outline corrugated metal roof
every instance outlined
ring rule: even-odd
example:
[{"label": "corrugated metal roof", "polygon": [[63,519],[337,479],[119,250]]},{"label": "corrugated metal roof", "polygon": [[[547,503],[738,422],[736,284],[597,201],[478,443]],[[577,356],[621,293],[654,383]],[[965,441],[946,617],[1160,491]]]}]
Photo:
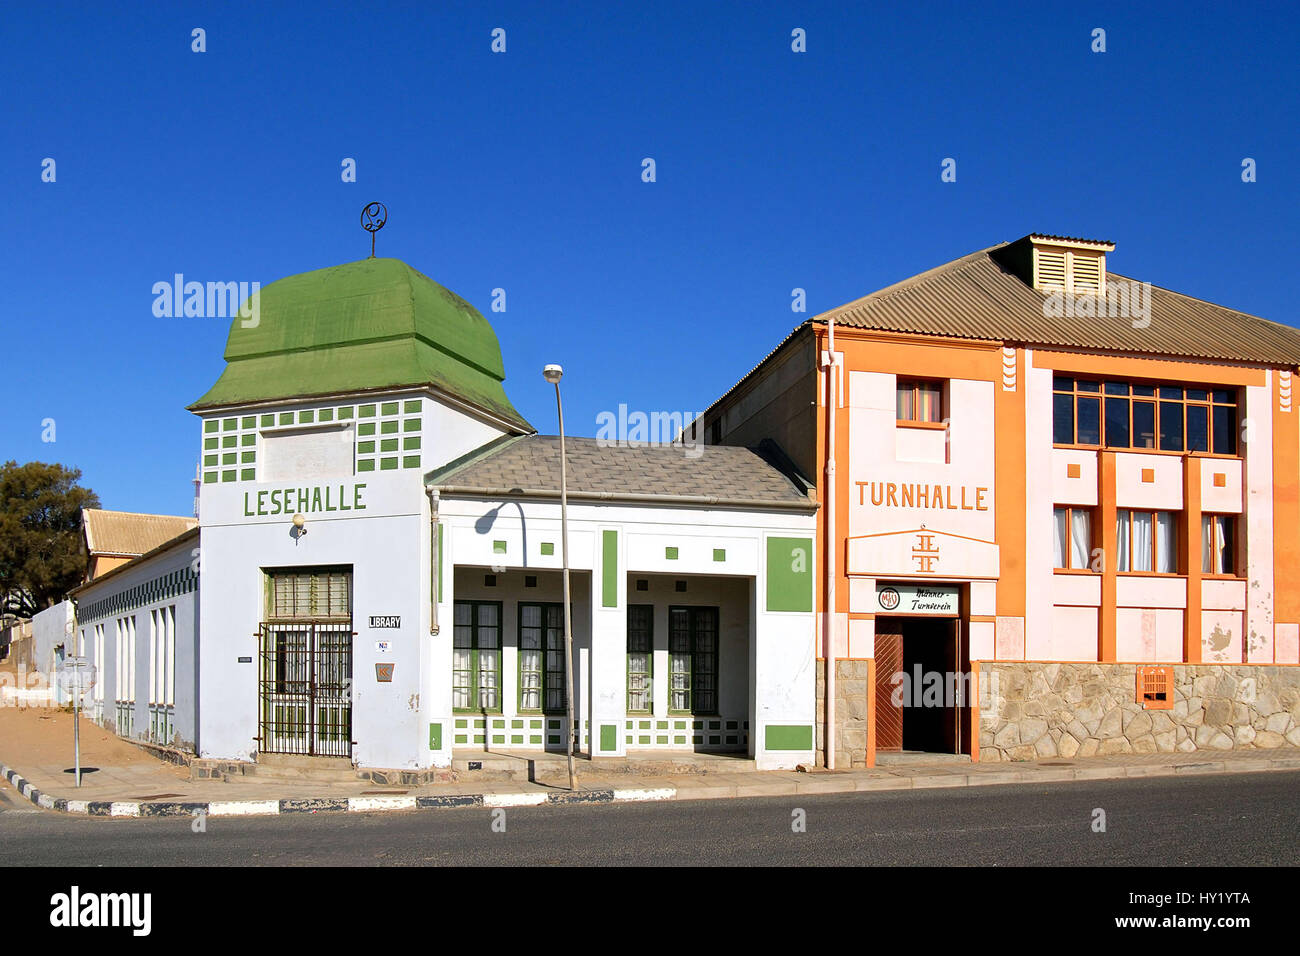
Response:
[{"label": "corrugated metal roof", "polygon": [[[701,445],[685,449],[680,445],[607,445],[591,438],[566,438],[567,481],[570,494],[607,495],[612,498],[649,496],[714,498],[721,502],[767,502],[775,506],[813,507],[813,503],[780,471],[751,450],[740,447]],[[528,490],[559,494],[560,484],[559,436],[522,436],[468,462],[430,474],[428,482],[459,489]]]},{"label": "corrugated metal roof", "polygon": [[[1000,341],[1021,345],[1158,354],[1168,356],[1292,366],[1300,365],[1300,330],[1151,285],[1149,323],[1135,327],[1132,315],[1045,315],[1046,294],[1035,290],[993,255],[1000,245],[971,254],[817,316],[813,322],[829,321],[855,328]],[[1108,280],[1140,282],[1107,270]]]},{"label": "corrugated metal roof", "polygon": [[180,516],[160,515],[91,509],[84,509],[82,513],[88,552],[93,555],[138,556],[149,552],[197,526],[196,519]]}]

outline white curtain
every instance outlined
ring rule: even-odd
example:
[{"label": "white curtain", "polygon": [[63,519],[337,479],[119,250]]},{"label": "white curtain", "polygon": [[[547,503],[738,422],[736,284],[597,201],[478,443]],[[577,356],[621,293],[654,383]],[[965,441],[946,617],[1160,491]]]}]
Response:
[{"label": "white curtain", "polygon": [[1067,542],[1068,533],[1067,524],[1067,508],[1055,508],[1054,513],[1054,568],[1066,568]]},{"label": "white curtain", "polygon": [[1132,571],[1153,571],[1152,556],[1152,514],[1148,512],[1131,512],[1133,525],[1132,544]]},{"label": "white curtain", "polygon": [[1075,569],[1084,570],[1089,568],[1092,536],[1091,529],[1091,515],[1089,511],[1081,509],[1074,509],[1071,513],[1071,567]]},{"label": "white curtain", "polygon": [[1216,521],[1215,516],[1203,515],[1201,529],[1202,551],[1202,564],[1204,573],[1224,574],[1226,565],[1225,559],[1227,544],[1225,529],[1225,518],[1219,515]]},{"label": "white curtain", "polygon": [[1178,569],[1177,546],[1177,538],[1174,518],[1174,514],[1170,512],[1156,512],[1156,570],[1165,573],[1175,573]]},{"label": "white curtain", "polygon": [[1127,510],[1118,510],[1117,515],[1117,546],[1116,567],[1118,572],[1126,572],[1130,570],[1130,546],[1131,512]]}]

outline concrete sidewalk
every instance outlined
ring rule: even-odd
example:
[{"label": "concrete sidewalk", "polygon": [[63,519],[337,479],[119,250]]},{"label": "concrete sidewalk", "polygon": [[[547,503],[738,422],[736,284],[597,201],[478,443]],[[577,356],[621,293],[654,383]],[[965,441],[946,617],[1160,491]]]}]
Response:
[{"label": "concrete sidewalk", "polygon": [[378,786],[363,780],[324,783],[313,781],[190,781],[165,764],[102,768],[85,776],[78,790],[63,765],[32,766],[19,771],[0,763],[0,774],[28,800],[45,809],[110,817],[273,814],[297,812],[370,812],[470,806],[493,807],[659,800],[686,800],[1014,784],[1042,784],[1073,781],[1195,774],[1236,773],[1300,769],[1300,748],[1269,750],[1126,755],[1080,759],[981,764],[962,763],[902,764],[863,770],[796,772],[710,772],[655,776],[612,772],[580,762],[578,791],[529,781],[478,781],[432,784],[415,787]]}]

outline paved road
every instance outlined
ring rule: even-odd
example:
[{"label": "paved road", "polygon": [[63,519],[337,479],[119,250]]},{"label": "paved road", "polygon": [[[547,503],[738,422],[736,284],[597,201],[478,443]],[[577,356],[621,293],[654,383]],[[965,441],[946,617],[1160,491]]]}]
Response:
[{"label": "paved road", "polygon": [[[1142,865],[1300,865],[1300,771],[932,790],[505,810],[506,833],[492,832],[493,811],[485,809],[208,819],[205,833],[193,833],[190,819],[102,819],[27,810],[11,790],[0,801],[0,855],[6,865],[407,865],[685,864],[724,865]],[[807,832],[792,833],[792,810],[806,811]],[[1094,807],[1106,811],[1106,833],[1092,832]]]}]

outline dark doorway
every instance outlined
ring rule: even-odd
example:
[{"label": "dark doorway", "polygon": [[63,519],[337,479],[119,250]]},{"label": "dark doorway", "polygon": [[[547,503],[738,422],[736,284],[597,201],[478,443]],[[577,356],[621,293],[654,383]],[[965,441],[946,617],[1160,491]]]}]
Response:
[{"label": "dark doorway", "polygon": [[877,616],[875,637],[876,747],[877,752],[913,751],[943,753],[961,753],[961,723],[966,719],[958,705],[963,688],[960,675],[966,669],[957,641],[959,622],[954,618],[896,617]]}]

